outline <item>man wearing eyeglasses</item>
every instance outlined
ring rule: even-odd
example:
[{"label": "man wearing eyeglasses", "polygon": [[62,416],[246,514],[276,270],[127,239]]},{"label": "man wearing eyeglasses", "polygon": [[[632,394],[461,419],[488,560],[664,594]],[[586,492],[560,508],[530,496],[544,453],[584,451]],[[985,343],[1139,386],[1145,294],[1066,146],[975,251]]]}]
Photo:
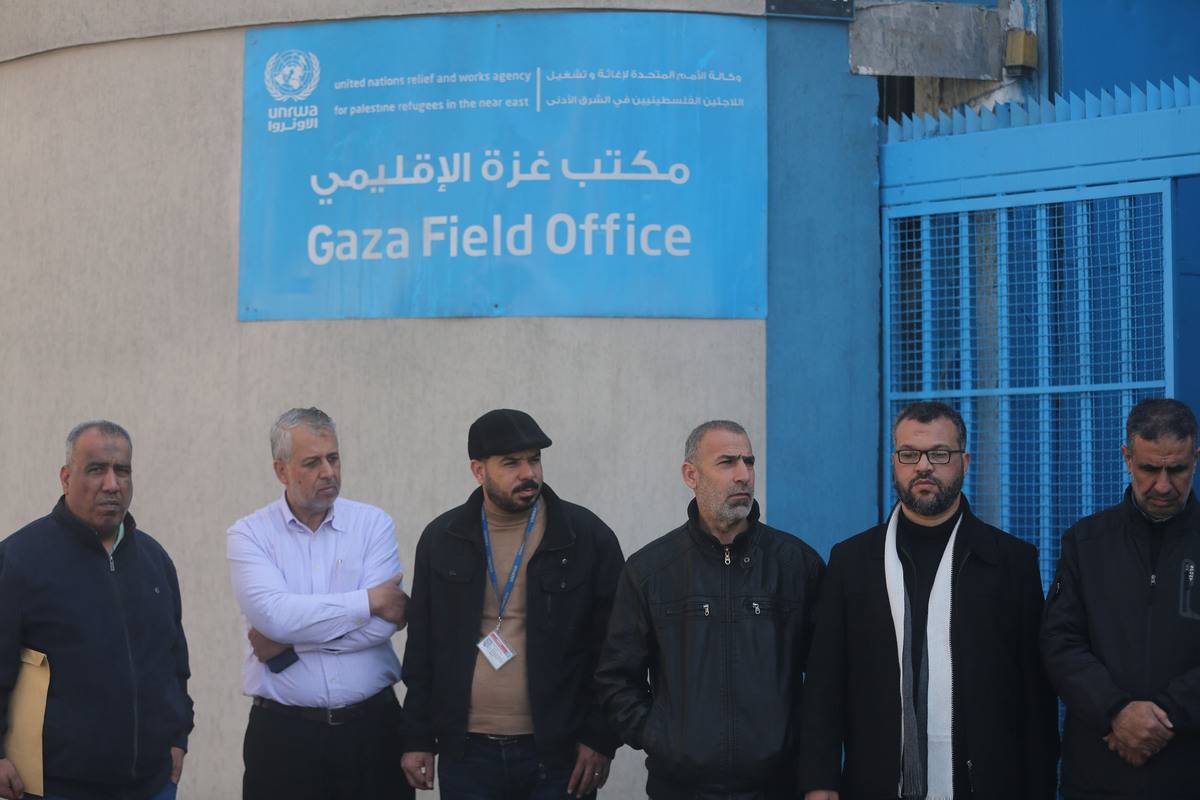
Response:
[{"label": "man wearing eyeglasses", "polygon": [[1038,628],[1043,601],[1036,548],[975,518],[961,489],[970,463],[964,422],[957,411],[944,403],[918,402],[901,411],[893,426],[892,478],[899,500],[885,522],[833,547],[821,597],[805,689],[801,745],[801,777],[806,800],[847,800],[888,797],[933,800],[952,798],[1051,800],[1055,795],[1057,749],[1056,704],[1038,657]]}]

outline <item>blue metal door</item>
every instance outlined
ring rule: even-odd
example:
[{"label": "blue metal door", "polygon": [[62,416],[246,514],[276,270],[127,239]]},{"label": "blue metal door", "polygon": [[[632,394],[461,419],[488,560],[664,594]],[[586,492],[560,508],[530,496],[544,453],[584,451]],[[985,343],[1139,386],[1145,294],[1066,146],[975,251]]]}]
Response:
[{"label": "blue metal door", "polygon": [[[884,295],[883,453],[890,453],[890,420],[902,406],[916,399],[941,399],[958,407],[967,422],[972,458],[965,490],[979,516],[1039,546],[1044,581],[1049,581],[1059,554],[1059,536],[1074,520],[1117,502],[1127,482],[1120,454],[1125,416],[1138,399],[1175,394],[1174,180],[1200,171],[1200,85],[1194,80],[1127,94],[1116,92],[975,114],[969,111],[889,125],[881,156]],[[890,469],[884,467],[883,497],[891,498]]]}]

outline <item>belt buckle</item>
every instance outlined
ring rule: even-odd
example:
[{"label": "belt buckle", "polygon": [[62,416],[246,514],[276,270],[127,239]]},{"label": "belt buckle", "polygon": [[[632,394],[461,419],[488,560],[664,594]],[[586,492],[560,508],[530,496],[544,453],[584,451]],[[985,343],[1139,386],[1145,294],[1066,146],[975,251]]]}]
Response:
[{"label": "belt buckle", "polygon": [[330,707],[325,709],[326,713],[326,721],[329,726],[338,726],[343,725],[345,721],[341,716],[336,713],[343,710],[343,708],[337,707]]}]

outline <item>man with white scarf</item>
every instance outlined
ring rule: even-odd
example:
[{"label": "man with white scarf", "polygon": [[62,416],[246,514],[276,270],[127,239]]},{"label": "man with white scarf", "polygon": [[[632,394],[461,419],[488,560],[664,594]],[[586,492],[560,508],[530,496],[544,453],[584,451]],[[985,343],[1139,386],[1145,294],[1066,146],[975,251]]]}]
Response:
[{"label": "man with white scarf", "polygon": [[918,402],[901,411],[893,426],[892,478],[899,500],[885,522],[834,546],[820,600],[805,689],[801,747],[801,778],[806,800],[1000,798],[1053,799],[1058,748],[1055,699],[1038,659],[1038,630],[1043,600],[1036,548],[975,518],[961,489],[970,463],[964,421],[954,408],[939,402]]}]

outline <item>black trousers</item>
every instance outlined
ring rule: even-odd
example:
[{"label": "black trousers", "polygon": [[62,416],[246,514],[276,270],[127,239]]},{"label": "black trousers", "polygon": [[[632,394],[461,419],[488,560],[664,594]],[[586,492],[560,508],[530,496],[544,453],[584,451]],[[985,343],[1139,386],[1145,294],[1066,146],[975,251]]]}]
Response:
[{"label": "black trousers", "polygon": [[393,695],[390,702],[373,705],[365,715],[341,725],[331,725],[290,715],[282,711],[255,706],[251,708],[243,748],[244,767],[242,800],[411,800],[415,792],[407,783],[402,770],[401,710]]}]

